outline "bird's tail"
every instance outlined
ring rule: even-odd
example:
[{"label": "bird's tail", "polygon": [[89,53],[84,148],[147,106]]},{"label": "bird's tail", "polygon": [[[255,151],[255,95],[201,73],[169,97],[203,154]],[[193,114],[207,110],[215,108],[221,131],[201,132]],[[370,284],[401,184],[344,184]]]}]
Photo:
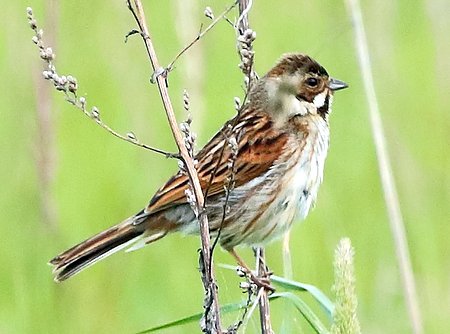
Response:
[{"label": "bird's tail", "polygon": [[152,232],[144,228],[146,216],[135,215],[118,224],[92,237],[69,249],[50,260],[49,264],[54,266],[53,272],[55,275],[55,282],[64,281],[84,269],[94,264],[98,261],[116,252],[129,246],[133,245],[132,249],[137,249],[139,244],[143,245],[156,240],[164,236],[167,232],[156,231]]}]

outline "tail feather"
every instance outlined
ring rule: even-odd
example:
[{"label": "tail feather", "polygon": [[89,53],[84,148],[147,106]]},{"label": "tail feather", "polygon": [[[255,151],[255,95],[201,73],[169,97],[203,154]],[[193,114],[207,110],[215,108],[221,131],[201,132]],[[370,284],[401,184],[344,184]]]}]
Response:
[{"label": "tail feather", "polygon": [[64,252],[52,259],[49,263],[54,266],[55,281],[59,282],[67,279],[104,258],[142,239],[145,231],[142,225],[135,224],[135,216],[129,218],[123,222],[108,229],[86,240]]}]

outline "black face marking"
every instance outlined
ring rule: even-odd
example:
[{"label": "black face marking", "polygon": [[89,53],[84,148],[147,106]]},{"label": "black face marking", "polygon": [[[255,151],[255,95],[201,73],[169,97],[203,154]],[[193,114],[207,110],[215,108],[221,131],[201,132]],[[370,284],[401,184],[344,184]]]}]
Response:
[{"label": "black face marking", "polygon": [[328,115],[329,111],[329,101],[330,95],[327,95],[325,99],[324,103],[322,107],[318,108],[318,114],[322,116],[324,118]]},{"label": "black face marking", "polygon": [[329,76],[326,70],[321,66],[320,65],[319,74],[329,77],[327,76]]},{"label": "black face marking", "polygon": [[316,63],[316,64],[311,65],[308,70],[308,72],[314,74],[322,76],[327,76],[328,78],[328,74],[327,72],[323,67]]},{"label": "black face marking", "polygon": [[306,197],[310,196],[309,195],[309,191],[306,189],[303,190],[303,195]]}]

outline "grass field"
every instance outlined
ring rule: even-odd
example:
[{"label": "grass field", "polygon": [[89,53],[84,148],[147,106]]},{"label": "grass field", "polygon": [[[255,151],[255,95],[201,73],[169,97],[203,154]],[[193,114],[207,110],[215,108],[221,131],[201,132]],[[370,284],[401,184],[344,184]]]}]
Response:
[{"label": "grass field", "polygon": [[[138,252],[117,254],[60,286],[54,283],[46,262],[60,251],[140,210],[160,185],[177,170],[177,163],[115,139],[64,101],[63,96],[51,90],[40,74],[42,65],[27,24],[25,8],[31,6],[53,44],[58,71],[76,76],[89,104],[99,106],[103,121],[124,134],[131,130],[144,142],[172,152],[175,148],[155,86],[149,84],[151,72],[141,40],[135,36],[125,45],[124,35],[136,26],[123,1],[19,1],[7,1],[0,12],[1,144],[0,185],[0,333],[132,333],[201,311],[203,294],[197,266],[199,238],[173,235]],[[333,76],[349,83],[350,88],[336,94],[331,121],[332,141],[317,205],[304,223],[296,225],[291,233],[294,279],[315,285],[331,296],[333,251],[340,238],[350,236],[356,252],[356,272],[360,322],[364,333],[411,333],[392,237],[385,208],[361,76],[353,42],[353,29],[343,1],[282,1],[256,1],[249,20],[256,33],[256,70],[262,75],[284,52],[301,51],[315,57]],[[450,325],[450,206],[450,58],[450,5],[448,1],[381,1],[362,3],[373,67],[375,83],[406,228],[426,333],[446,333]],[[235,50],[235,33],[224,20],[180,60],[169,78],[169,89],[180,122],[186,117],[182,107],[183,88],[190,92],[194,126],[200,148],[233,113],[233,97],[242,95],[242,79]],[[217,15],[228,5],[228,1],[144,1],[153,38],[161,63],[167,64],[208,19],[203,16],[204,6],[211,6]],[[217,268],[222,303],[245,299],[238,288],[239,278],[227,270]],[[282,274],[281,242],[275,242],[267,248],[268,263],[275,273]],[[279,333],[286,305],[274,301],[272,308],[274,328]],[[292,313],[296,332],[312,332],[298,314]],[[199,333],[197,322],[166,333]],[[235,264],[229,255],[220,250],[215,253],[217,263]],[[258,317],[247,325],[247,333],[259,333]],[[36,111],[49,104],[51,112],[48,117]],[[240,314],[226,315],[224,323],[231,324]],[[251,250],[241,250],[250,263]]]}]

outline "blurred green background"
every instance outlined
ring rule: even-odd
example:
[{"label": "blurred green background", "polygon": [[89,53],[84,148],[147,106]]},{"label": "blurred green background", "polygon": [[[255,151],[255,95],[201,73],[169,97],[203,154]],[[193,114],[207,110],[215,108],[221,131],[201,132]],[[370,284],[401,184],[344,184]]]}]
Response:
[{"label": "blurred green background", "polygon": [[[54,284],[47,261],[62,250],[142,209],[154,192],[177,168],[177,163],[127,144],[109,135],[67,103],[41,77],[42,66],[26,20],[25,6],[32,6],[39,23],[45,29],[44,38],[55,49],[58,72],[76,76],[90,106],[97,105],[105,122],[122,133],[132,130],[144,142],[173,152],[174,146],[155,86],[149,85],[150,67],[140,38],[134,37],[124,45],[124,35],[136,26],[123,1],[5,1],[0,12],[0,116],[1,149],[0,180],[0,333],[132,333],[201,311],[203,293],[197,269],[199,238],[173,235],[138,252],[117,254],[63,284]],[[316,58],[334,76],[349,83],[351,88],[336,94],[331,123],[332,132],[331,145],[318,202],[305,223],[296,225],[291,233],[294,279],[316,285],[329,295],[333,279],[332,256],[339,238],[349,236],[355,248],[359,315],[364,333],[411,333],[379,179],[366,102],[353,43],[353,30],[343,1],[281,1],[256,1],[249,20],[256,33],[256,70],[263,75],[285,51],[302,51]],[[364,1],[362,6],[372,59],[375,82],[404,217],[426,333],[445,333],[450,326],[450,157],[450,58],[450,1]],[[182,108],[182,89],[190,91],[194,127],[200,148],[233,113],[233,96],[242,96],[242,77],[237,66],[234,31],[224,20],[177,63],[176,70],[170,74],[169,89],[180,120],[187,118]],[[217,16],[229,1],[143,1],[161,64],[167,64],[208,19],[203,16],[204,6],[211,6]],[[238,288],[239,279],[231,272],[218,268],[221,303],[238,301],[245,298]],[[281,243],[276,241],[267,248],[269,268],[282,275]],[[278,332],[286,308],[277,300],[271,305],[274,329]],[[218,249],[215,263],[235,264],[229,255]],[[166,333],[199,333],[196,323]],[[302,318],[294,312],[290,322],[310,333]],[[247,333],[258,333],[258,318],[248,324]],[[223,324],[231,324],[240,314],[226,316]],[[251,250],[240,251],[249,263],[252,259]]]}]

